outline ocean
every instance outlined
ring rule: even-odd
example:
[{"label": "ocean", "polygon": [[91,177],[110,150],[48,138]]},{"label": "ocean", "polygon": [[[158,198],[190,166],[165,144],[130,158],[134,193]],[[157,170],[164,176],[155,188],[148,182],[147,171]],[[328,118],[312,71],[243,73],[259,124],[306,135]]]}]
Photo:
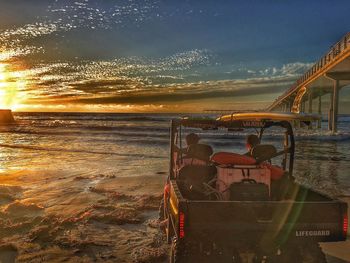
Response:
[{"label": "ocean", "polygon": [[[17,171],[23,169],[62,171],[71,176],[84,176],[98,174],[108,174],[120,177],[141,176],[150,176],[158,173],[162,174],[168,172],[169,131],[170,119],[182,116],[175,114],[116,114],[90,113],[16,113],[15,115],[18,125],[7,128],[1,128],[0,138],[1,156],[1,172]],[[346,175],[350,170],[350,157],[348,153],[350,149],[350,116],[342,115],[340,119],[338,136],[332,136],[327,130],[327,121],[322,122],[323,130],[296,130],[296,165],[295,176],[307,182],[307,177],[322,184],[325,180],[325,185],[315,185],[315,187],[321,187],[333,194],[350,194],[350,178]],[[244,145],[244,133],[233,136],[228,132],[226,137],[215,138],[215,134],[206,140],[219,150],[229,150],[233,143]],[[321,167],[320,171],[315,171]]]},{"label": "ocean", "polygon": [[[167,258],[168,247],[160,242],[156,224],[158,203],[162,194],[162,188],[168,172],[169,138],[170,119],[183,116],[179,114],[57,113],[15,113],[16,125],[0,127],[0,230],[0,242],[8,244],[7,259],[16,259],[20,262],[37,261],[43,257],[47,259],[57,257],[75,262],[87,262],[92,261],[109,262],[161,262]],[[323,121],[321,130],[296,129],[296,151],[294,175],[299,182],[333,197],[348,198],[350,194],[350,115],[341,115],[339,122],[339,133],[333,137],[327,130],[327,122]],[[215,131],[205,134],[198,130],[203,142],[211,144],[215,151],[227,150],[244,151],[244,139],[247,133],[241,132],[224,132],[216,137]],[[266,141],[275,141],[274,134],[269,134]]]}]

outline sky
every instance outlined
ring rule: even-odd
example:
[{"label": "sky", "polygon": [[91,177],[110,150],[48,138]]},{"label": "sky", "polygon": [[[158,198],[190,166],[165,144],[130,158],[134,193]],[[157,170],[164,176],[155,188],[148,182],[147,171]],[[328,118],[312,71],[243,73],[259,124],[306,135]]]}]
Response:
[{"label": "sky", "polygon": [[[349,0],[314,0],[304,1],[248,0],[244,1],[228,0],[75,0],[0,0],[0,108],[10,108],[19,111],[163,112],[200,112],[207,109],[242,110],[251,109],[263,109],[268,106],[335,43],[350,30],[349,10],[350,4]],[[344,90],[340,108],[340,112],[349,112],[350,91]]]}]

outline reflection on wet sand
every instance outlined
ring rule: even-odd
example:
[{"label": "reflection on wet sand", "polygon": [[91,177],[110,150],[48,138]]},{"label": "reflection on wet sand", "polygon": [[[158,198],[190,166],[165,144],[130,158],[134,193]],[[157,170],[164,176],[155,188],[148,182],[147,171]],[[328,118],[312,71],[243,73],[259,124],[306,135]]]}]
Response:
[{"label": "reflection on wet sand", "polygon": [[0,195],[0,239],[3,246],[0,246],[0,259],[7,259],[3,262],[12,262],[16,254],[16,262],[64,261],[71,262],[159,262],[165,259],[169,248],[164,244],[157,220],[158,208],[161,196],[161,183],[158,177],[136,178],[117,178],[102,174],[95,177],[60,177],[47,173],[43,174],[26,171],[25,172],[2,176],[0,182],[2,195]]}]

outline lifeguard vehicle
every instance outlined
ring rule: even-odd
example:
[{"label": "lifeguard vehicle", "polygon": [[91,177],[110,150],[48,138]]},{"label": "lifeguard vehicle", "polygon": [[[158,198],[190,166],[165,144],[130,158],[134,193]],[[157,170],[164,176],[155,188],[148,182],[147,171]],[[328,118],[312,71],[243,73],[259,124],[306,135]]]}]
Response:
[{"label": "lifeguard vehicle", "polygon": [[[170,139],[170,170],[165,193],[160,211],[162,219],[167,223],[166,230],[167,240],[171,245],[170,262],[256,262],[314,262],[320,263],[327,261],[319,246],[319,242],[333,242],[346,240],[348,224],[348,215],[346,203],[310,189],[295,182],[293,175],[295,144],[293,130],[291,123],[295,121],[306,123],[317,120],[317,116],[280,113],[259,113],[255,112],[226,115],[219,118],[185,118],[172,120]],[[240,145],[244,146],[245,135],[255,133],[260,139],[260,144],[254,148],[245,156],[221,150],[231,142],[223,139],[232,138],[232,150],[237,149],[233,144],[241,139]],[[195,132],[202,138],[199,144],[189,147],[186,152],[177,150],[184,147],[184,139],[186,132]],[[273,176],[274,170],[281,173],[278,178]],[[211,144],[214,137],[219,136],[218,140]]]}]

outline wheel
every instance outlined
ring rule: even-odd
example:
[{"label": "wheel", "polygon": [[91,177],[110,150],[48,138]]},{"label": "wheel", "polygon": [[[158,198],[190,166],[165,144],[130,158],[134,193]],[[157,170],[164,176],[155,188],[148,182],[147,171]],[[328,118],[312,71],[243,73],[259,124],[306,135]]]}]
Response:
[{"label": "wheel", "polygon": [[166,239],[168,244],[171,244],[172,240],[173,237],[175,233],[171,222],[171,218],[169,216],[167,207],[165,204],[164,198],[163,198],[160,203],[159,212],[159,219],[162,223],[166,224],[165,229]]},{"label": "wheel", "polygon": [[165,213],[164,202],[164,198],[162,198],[160,202],[158,214],[159,221],[163,221],[165,218]]},{"label": "wheel", "polygon": [[185,263],[186,261],[186,260],[183,253],[185,252],[183,251],[181,251],[179,243],[177,239],[178,238],[173,238],[170,253],[170,263]]},{"label": "wheel", "polygon": [[319,247],[317,243],[313,243],[315,244],[305,245],[300,245],[291,247],[286,250],[283,251],[281,255],[277,256],[276,255],[271,257],[269,262],[277,263],[281,262],[286,263],[292,263],[296,262],[305,263],[327,263],[326,258],[320,247]]},{"label": "wheel", "polygon": [[318,244],[319,243],[315,243],[308,246],[302,248],[301,251],[302,262],[305,263],[327,263],[326,257],[322,250]]},{"label": "wheel", "polygon": [[[266,256],[260,255],[255,255],[254,260],[253,258],[253,263],[272,263],[273,261]],[[279,262],[278,260],[277,262]]]},{"label": "wheel", "polygon": [[172,239],[175,233],[174,232],[170,217],[166,216],[167,220],[166,231],[166,239],[168,244],[170,244],[172,241]]},{"label": "wheel", "polygon": [[268,263],[294,263],[298,262],[299,263],[303,262],[302,260],[302,256],[300,252],[300,249],[296,246],[289,246],[282,249],[281,254],[278,255],[274,254],[268,255],[267,260]]}]

